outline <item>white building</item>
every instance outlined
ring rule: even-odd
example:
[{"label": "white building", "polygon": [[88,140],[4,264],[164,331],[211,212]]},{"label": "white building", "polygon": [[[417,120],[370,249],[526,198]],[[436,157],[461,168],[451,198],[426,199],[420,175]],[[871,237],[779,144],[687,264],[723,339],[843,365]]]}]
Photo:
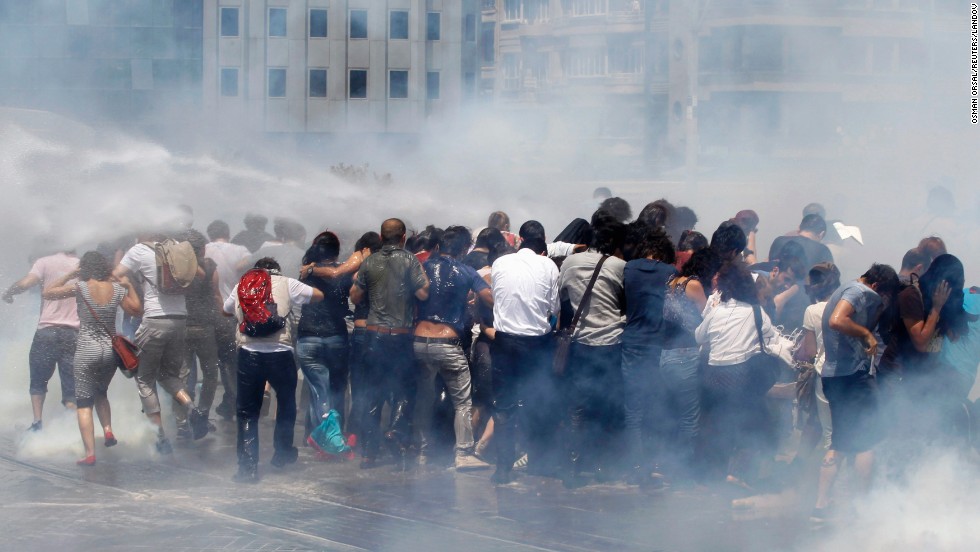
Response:
[{"label": "white building", "polygon": [[428,118],[455,113],[464,101],[475,94],[478,74],[477,43],[478,0],[205,0],[203,97],[206,111],[223,121],[244,121],[256,131],[297,133],[411,133],[420,130]]}]

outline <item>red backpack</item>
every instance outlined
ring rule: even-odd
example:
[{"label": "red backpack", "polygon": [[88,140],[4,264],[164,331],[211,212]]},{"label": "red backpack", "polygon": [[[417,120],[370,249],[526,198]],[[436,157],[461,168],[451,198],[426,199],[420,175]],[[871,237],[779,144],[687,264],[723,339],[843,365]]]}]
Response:
[{"label": "red backpack", "polygon": [[272,290],[272,281],[269,271],[262,269],[251,269],[244,274],[240,280],[237,292],[240,307],[243,314],[243,319],[239,326],[239,330],[242,334],[252,337],[262,337],[271,335],[283,329],[286,322],[284,318],[278,314],[277,305],[274,300]]}]

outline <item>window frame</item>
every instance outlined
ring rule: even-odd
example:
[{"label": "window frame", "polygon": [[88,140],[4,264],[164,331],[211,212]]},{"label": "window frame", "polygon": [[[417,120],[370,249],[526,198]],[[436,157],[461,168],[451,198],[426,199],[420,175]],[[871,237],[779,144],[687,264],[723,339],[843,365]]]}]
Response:
[{"label": "window frame", "polygon": [[[268,8],[267,13],[267,38],[288,38],[288,8],[283,6],[273,6]],[[278,12],[282,12],[282,26],[283,24],[282,34],[272,34],[273,30],[272,31],[273,18],[272,14],[274,11]]]},{"label": "window frame", "polygon": [[[266,96],[267,99],[278,99],[287,97],[288,87],[287,88],[288,78],[287,67],[268,67],[266,77],[267,77]],[[272,73],[275,72],[281,72],[282,76],[282,95],[272,95],[272,86],[273,82]]]}]

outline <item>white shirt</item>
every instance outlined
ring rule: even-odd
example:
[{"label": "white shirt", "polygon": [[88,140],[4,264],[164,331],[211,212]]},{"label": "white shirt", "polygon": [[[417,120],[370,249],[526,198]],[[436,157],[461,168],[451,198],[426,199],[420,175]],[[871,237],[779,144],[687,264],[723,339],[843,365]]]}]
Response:
[{"label": "white shirt", "polygon": [[185,296],[181,294],[159,294],[156,285],[157,271],[156,254],[152,247],[141,243],[135,245],[127,251],[119,263],[133,273],[141,275],[143,280],[143,286],[144,318],[150,318],[168,316],[186,315],[186,309]]},{"label": "white shirt", "polygon": [[251,254],[246,247],[228,242],[211,242],[206,245],[205,257],[213,260],[216,264],[219,283],[219,291],[222,297],[228,297],[241,277],[241,273],[238,268],[242,261],[249,258]]},{"label": "white shirt", "polygon": [[[703,322],[695,329],[695,338],[698,344],[710,344],[709,365],[722,366],[742,363],[761,351],[752,306],[746,303],[732,299],[727,301],[722,301],[712,308],[707,310]],[[762,310],[762,335],[767,341],[775,336],[775,331],[767,314]]]},{"label": "white shirt", "polygon": [[545,256],[536,255],[531,249],[521,249],[516,253],[502,256],[496,260],[491,268],[492,290],[494,298],[494,326],[497,331],[520,336],[540,336],[552,332],[551,317],[557,314],[559,309],[558,288],[559,271],[555,263]]},{"label": "white shirt", "polygon": [[575,253],[576,244],[574,244],[563,242],[552,242],[547,244],[547,254],[549,258],[567,257]]},{"label": "white shirt", "polygon": [[[276,302],[279,315],[285,317],[289,317],[293,306],[302,305],[310,303],[313,296],[313,288],[295,279],[273,274],[272,278],[273,282],[273,298]],[[247,350],[265,353],[288,351],[293,351],[291,329],[293,325],[291,321],[287,320],[286,328],[268,338],[249,338],[236,331],[238,335],[239,346]],[[240,323],[243,317],[238,300],[238,285],[236,284],[232,292],[224,301],[223,310],[229,314],[235,314]],[[285,279],[287,297],[280,297],[276,290]]]},{"label": "white shirt", "polygon": [[805,311],[803,322],[803,328],[814,332],[816,341],[816,355],[814,363],[814,367],[817,373],[821,375],[826,356],[822,331],[822,319],[828,303],[824,301],[809,306]]}]

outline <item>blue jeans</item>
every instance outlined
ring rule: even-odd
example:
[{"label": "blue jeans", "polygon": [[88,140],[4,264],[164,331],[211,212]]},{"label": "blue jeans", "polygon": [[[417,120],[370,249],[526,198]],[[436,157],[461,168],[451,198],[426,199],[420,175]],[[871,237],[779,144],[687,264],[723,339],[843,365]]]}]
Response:
[{"label": "blue jeans", "polygon": [[640,347],[624,344],[622,348],[622,361],[621,366],[624,390],[625,439],[628,459],[632,468],[652,467],[651,449],[660,443],[645,442],[644,433],[650,434],[659,422],[663,406],[662,395],[662,386],[659,381],[659,368],[661,348],[652,346]]},{"label": "blue jeans", "polygon": [[336,408],[343,417],[343,395],[338,396],[340,376],[346,376],[348,363],[349,348],[346,334],[326,337],[306,336],[298,338],[296,348],[297,359],[304,376],[309,395],[309,403],[305,423],[307,436],[325,418],[331,408]]},{"label": "blue jeans", "polygon": [[694,460],[695,447],[698,440],[701,410],[699,368],[700,364],[699,347],[662,350],[661,356],[660,372],[666,394],[667,415],[671,425],[671,433],[673,442],[671,463],[679,470],[689,470]]},{"label": "blue jeans", "polygon": [[588,471],[597,465],[608,469],[612,458],[612,438],[622,426],[623,414],[623,388],[621,366],[621,345],[591,346],[572,342],[565,375],[565,385],[568,401],[569,434],[567,457],[575,471]]},{"label": "blue jeans", "polygon": [[75,392],[74,359],[78,329],[61,326],[51,326],[37,329],[31,347],[29,355],[30,379],[30,394],[44,396],[47,392],[47,386],[57,367],[60,377],[62,393],[62,404],[75,403]]}]

